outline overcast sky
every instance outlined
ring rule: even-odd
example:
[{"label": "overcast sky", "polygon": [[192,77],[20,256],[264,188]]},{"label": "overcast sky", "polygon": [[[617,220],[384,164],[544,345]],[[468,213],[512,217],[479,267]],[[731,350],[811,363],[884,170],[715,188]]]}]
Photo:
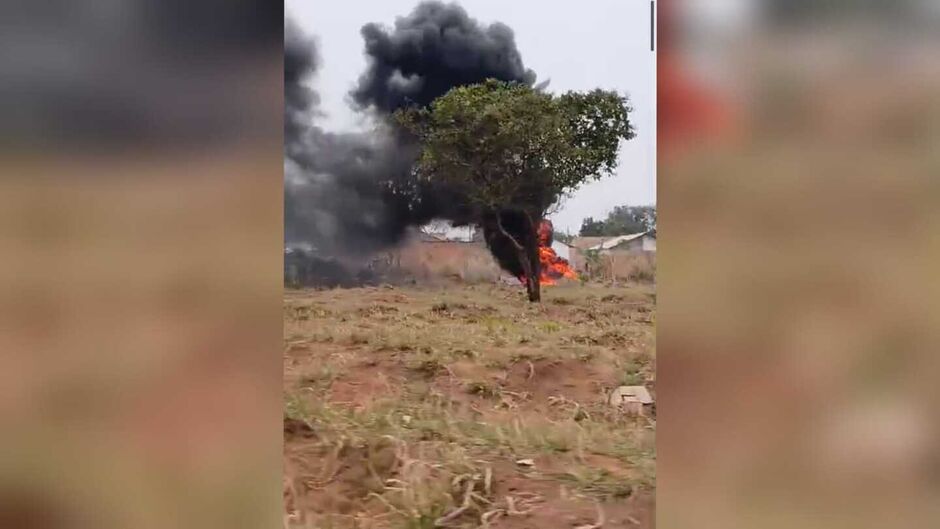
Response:
[{"label": "overcast sky", "polygon": [[[580,2],[548,2],[532,0],[459,0],[470,16],[485,24],[498,21],[512,27],[525,66],[536,71],[539,81],[550,79],[549,91],[557,93],[569,90],[612,89],[628,95],[634,108],[631,118],[637,133],[636,138],[622,144],[619,169],[614,176],[584,186],[564,202],[559,212],[552,217],[556,230],[576,233],[584,216],[604,217],[614,206],[655,204],[656,199],[655,118],[655,56],[650,50],[650,4],[648,0],[584,0]],[[284,0],[287,13],[319,41],[321,68],[313,84],[322,97],[322,110],[327,114],[320,122],[325,128],[336,131],[356,129],[363,125],[346,101],[346,95],[366,67],[360,28],[366,23],[377,22],[391,26],[397,17],[406,15],[418,4],[417,0],[348,0],[337,2],[321,0]]]}]

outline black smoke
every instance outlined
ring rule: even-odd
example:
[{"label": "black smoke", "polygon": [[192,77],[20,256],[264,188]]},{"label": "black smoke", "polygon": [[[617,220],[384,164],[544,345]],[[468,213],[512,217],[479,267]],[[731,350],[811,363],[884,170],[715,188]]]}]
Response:
[{"label": "black smoke", "polygon": [[483,225],[484,239],[490,252],[502,268],[514,277],[521,278],[525,275],[524,270],[518,256],[518,252],[513,243],[502,234],[498,227],[501,223],[504,230],[514,236],[517,242],[523,244],[532,243],[526,240],[526,235],[530,233],[526,228],[526,220],[523,213],[513,211],[506,211],[500,213],[499,225],[495,216],[484,218]]},{"label": "black smoke", "polygon": [[[350,94],[355,107],[372,120],[374,127],[369,132],[341,134],[324,131],[315,123],[320,113],[318,94],[312,87],[319,64],[316,42],[291,21],[285,19],[285,238],[288,246],[312,248],[320,254],[348,258],[362,257],[401,242],[409,227],[422,225],[433,219],[446,219],[456,224],[468,224],[473,218],[459,190],[428,186],[412,180],[412,168],[419,147],[389,119],[395,110],[411,105],[426,105],[454,87],[481,82],[491,78],[533,85],[536,75],[524,67],[510,28],[502,24],[483,25],[468,16],[462,6],[425,1],[389,28],[370,23],[362,28],[368,67]],[[499,251],[494,251],[503,267],[511,266]]]},{"label": "black smoke", "polygon": [[349,257],[362,256],[400,240],[410,213],[408,201],[389,184],[409,171],[414,154],[403,150],[385,125],[377,123],[373,132],[339,134],[325,131],[316,124],[321,114],[319,96],[313,87],[320,60],[316,41],[303,33],[295,22],[286,18],[284,33],[284,73],[285,95],[284,133],[285,141],[285,237],[287,245],[312,248],[322,255]]},{"label": "black smoke", "polygon": [[310,128],[320,100],[316,91],[305,83],[311,81],[319,67],[319,57],[316,42],[310,37],[306,36],[294,21],[286,18],[284,26],[284,96],[285,114],[284,118],[285,132],[285,154],[289,158],[302,151],[304,138]]},{"label": "black smoke", "polygon": [[460,5],[435,2],[426,2],[417,6],[410,15],[397,19],[392,30],[374,23],[365,25],[361,30],[370,64],[351,94],[355,102],[363,108],[372,107],[385,114],[407,105],[425,106],[454,87],[478,83],[490,78],[523,83],[531,86],[537,77],[533,71],[525,68],[515,42],[513,31],[505,24],[495,23],[485,26],[470,17]]}]

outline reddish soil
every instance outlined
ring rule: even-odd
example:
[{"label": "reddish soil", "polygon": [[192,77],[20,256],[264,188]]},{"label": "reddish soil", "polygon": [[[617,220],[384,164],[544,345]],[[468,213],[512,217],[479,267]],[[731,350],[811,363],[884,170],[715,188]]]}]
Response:
[{"label": "reddish soil", "polygon": [[[461,437],[435,422],[426,437],[382,426],[404,420],[405,411],[425,404],[426,395],[444,396],[456,421],[477,421],[509,428],[518,423],[550,429],[555,422],[577,429],[571,413],[580,407],[590,411],[596,428],[609,426],[612,435],[631,424],[620,422],[606,404],[606,391],[619,384],[622,374],[612,359],[627,360],[632,355],[651,355],[652,330],[619,316],[636,308],[638,294],[621,289],[561,303],[546,303],[545,311],[526,314],[534,326],[555,327],[552,344],[527,345],[515,338],[491,336],[493,320],[511,330],[527,307],[505,290],[467,289],[464,298],[440,300],[440,294],[418,290],[362,289],[309,294],[331,298],[314,302],[329,308],[329,314],[285,323],[285,392],[312,405],[332,407],[335,413],[367,414],[368,418],[284,417],[284,436],[286,525],[292,528],[329,525],[339,528],[395,529],[400,527],[431,528],[435,518],[411,525],[382,498],[398,499],[387,487],[411,487],[418,481],[404,467],[418,460],[428,464],[428,476],[459,475],[461,460],[492,471],[491,487],[472,510],[454,518],[448,526],[477,528],[485,508],[501,512],[488,520],[490,529],[571,529],[596,523],[601,511],[605,528],[654,528],[654,490],[642,487],[619,489],[616,494],[591,492],[591,478],[570,478],[587,472],[602,475],[601,487],[638,482],[638,472],[623,459],[579,449],[555,450],[531,444],[521,448],[534,463],[531,467],[517,462],[519,455],[487,438]],[[453,511],[463,498],[459,487],[450,491],[450,477],[435,490],[449,500],[440,508]],[[390,349],[384,339],[372,341],[372,330],[382,336],[415,336],[415,342]],[[331,329],[350,323],[362,337],[353,343]],[[446,452],[457,447],[465,459],[446,459]],[[379,403],[394,411],[368,415]],[[465,342],[459,342],[463,333],[453,325],[467,326]],[[446,325],[447,348],[438,344]],[[400,326],[419,321],[401,335]],[[297,294],[292,301],[311,303]],[[482,481],[473,489],[484,495]],[[598,319],[604,321],[601,332],[595,325]],[[630,351],[615,349],[629,344]],[[435,466],[435,457],[445,457]]]}]

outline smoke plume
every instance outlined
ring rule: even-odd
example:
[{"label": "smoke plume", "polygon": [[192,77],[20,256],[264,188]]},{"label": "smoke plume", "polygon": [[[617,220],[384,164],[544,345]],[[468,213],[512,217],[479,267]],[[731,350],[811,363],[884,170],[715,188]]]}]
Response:
[{"label": "smoke plume", "polygon": [[316,41],[303,33],[294,21],[285,18],[284,55],[285,113],[284,119],[285,151],[285,238],[288,246],[313,247],[319,254],[346,257],[366,254],[388,244],[396,243],[403,233],[403,217],[407,217],[407,206],[396,201],[388,185],[390,175],[404,175],[409,170],[411,157],[400,149],[392,136],[380,126],[374,132],[338,134],[325,131],[315,123],[320,115],[319,95],[312,86],[319,64],[319,57]]},{"label": "smoke plume", "polygon": [[294,21],[286,18],[284,28],[284,58],[285,150],[288,158],[303,149],[303,145],[296,145],[297,141],[302,141],[307,130],[311,125],[314,114],[319,103],[319,95],[305,83],[311,80],[319,66],[319,58],[316,43],[312,38],[306,36]]},{"label": "smoke plume", "polygon": [[436,2],[427,2],[418,5],[410,15],[397,19],[392,31],[377,24],[368,24],[361,29],[370,65],[351,94],[355,102],[363,108],[371,106],[381,112],[388,113],[409,104],[425,106],[454,87],[482,82],[488,78],[532,84],[536,77],[533,71],[525,68],[515,43],[513,31],[506,25],[499,23],[484,26],[472,19],[461,6]]},{"label": "smoke plume", "polygon": [[429,2],[419,4],[411,14],[398,19],[392,29],[369,23],[361,29],[369,66],[350,95],[355,107],[373,120],[374,129],[366,133],[337,134],[322,130],[315,122],[320,112],[318,95],[311,85],[320,62],[315,41],[304,34],[292,20],[285,20],[285,236],[287,245],[313,247],[321,256],[360,257],[401,242],[408,227],[422,225],[437,217],[463,225],[471,220],[457,191],[419,185],[410,178],[418,147],[388,119],[394,111],[408,105],[426,105],[456,86],[481,82],[491,78],[533,85],[536,75],[524,67],[510,28],[500,23],[485,26],[469,17],[465,10],[456,4]]}]

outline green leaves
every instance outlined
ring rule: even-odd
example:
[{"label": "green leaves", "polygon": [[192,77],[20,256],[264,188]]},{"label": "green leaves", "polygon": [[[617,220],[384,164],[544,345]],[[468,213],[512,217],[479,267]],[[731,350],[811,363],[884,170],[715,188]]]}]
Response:
[{"label": "green leaves", "polygon": [[421,180],[447,185],[465,191],[462,195],[471,205],[483,211],[518,209],[543,213],[564,194],[572,191],[586,181],[611,174],[617,166],[617,154],[620,140],[633,138],[633,131],[628,118],[630,110],[626,98],[612,92],[597,90],[582,94],[572,92],[556,97],[519,84],[507,83],[490,79],[481,84],[457,87],[433,102],[429,109],[409,109],[396,113],[397,121],[421,140],[423,148],[415,171]]},{"label": "green leaves", "polygon": [[575,147],[574,170],[595,179],[611,174],[616,168],[619,143],[621,139],[628,140],[635,136],[627,114],[632,110],[629,106],[626,98],[614,92],[608,92],[597,89],[585,94],[570,92],[562,95],[559,99],[572,131],[572,140]]},{"label": "green leaves", "polygon": [[583,236],[615,236],[649,231],[656,232],[657,211],[655,206],[625,206],[617,206],[610,212],[605,220],[596,220],[591,217],[585,218],[582,223],[579,234]]}]

